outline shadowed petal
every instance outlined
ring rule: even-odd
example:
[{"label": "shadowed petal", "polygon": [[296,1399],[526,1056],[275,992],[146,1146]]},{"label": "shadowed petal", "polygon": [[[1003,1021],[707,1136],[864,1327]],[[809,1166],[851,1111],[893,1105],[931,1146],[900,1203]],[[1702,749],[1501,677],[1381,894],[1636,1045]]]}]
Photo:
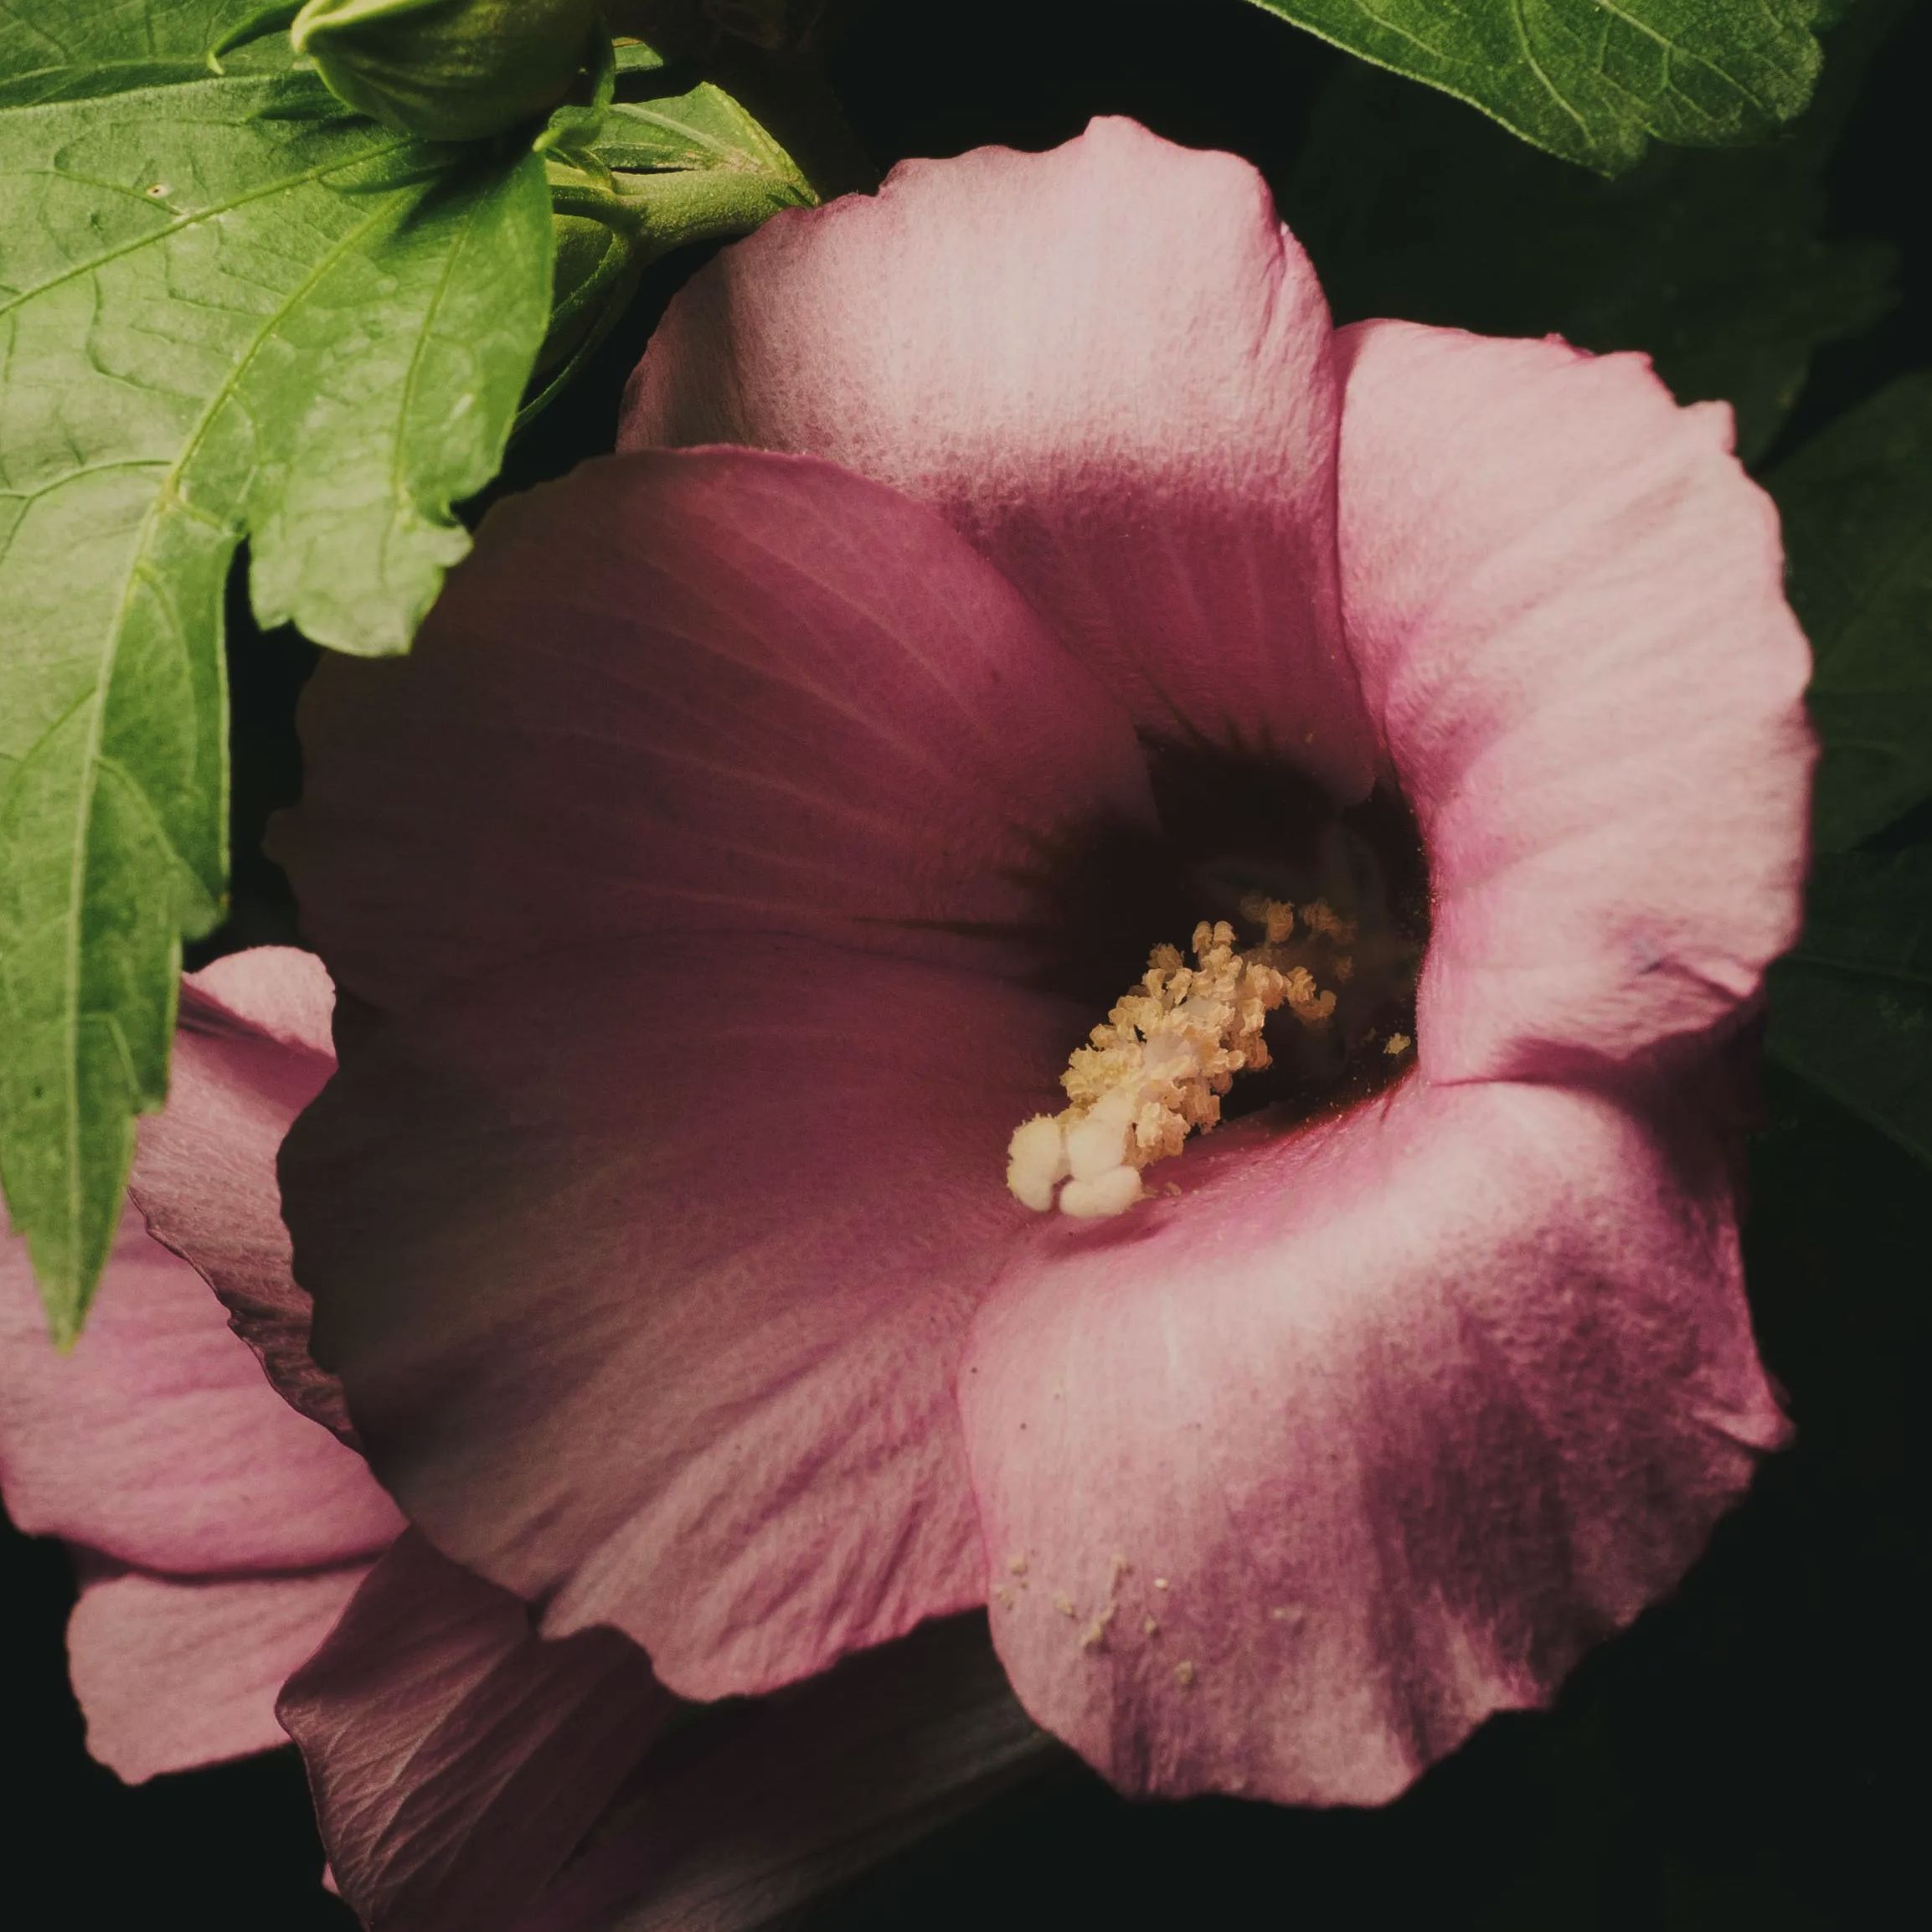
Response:
[{"label": "shadowed petal", "polygon": [[142,1124],[130,1192],[152,1234],[191,1263],[213,1287],[277,1390],[295,1409],[346,1439],[350,1433],[338,1384],[317,1368],[307,1352],[310,1302],[292,1278],[275,1171],[276,1152],[286,1129],[334,1069],[330,1031],[332,988],[318,958],[301,950],[267,946],[227,956],[183,980],[167,1107]]},{"label": "shadowed petal", "polygon": [[317,1355],[339,1372],[374,1466],[440,1548],[544,1607],[548,1632],[611,1622],[641,1642],[668,1687],[695,1698],[775,1687],[981,1596],[977,1531],[959,1443],[951,1380],[967,1321],[1007,1249],[1031,1218],[999,1185],[1012,1125],[1043,1105],[1083,1016],[997,981],[804,943],[741,940],[690,945],[605,945],[507,967],[357,1038],[337,1077],[285,1144],[281,1172],[300,1275],[316,1296]]},{"label": "shadowed petal", "polygon": [[220,1305],[196,1271],[148,1237],[133,1208],[126,1211],[89,1322],[69,1357],[49,1342],[23,1243],[0,1234],[0,1474],[10,1515],[24,1533],[59,1536],[139,1568],[188,1574],[298,1569],[367,1553],[385,1544],[399,1523],[394,1511],[358,1455],[281,1400],[250,1352],[229,1331]]},{"label": "shadowed petal", "polygon": [[816,461],[750,451],[660,452],[600,461],[493,510],[406,660],[324,664],[303,703],[306,798],[279,826],[275,848],[295,876],[307,930],[347,992],[393,1010],[430,986],[544,946],[644,935],[760,931],[820,934],[861,948],[1008,969],[1034,965],[1056,858],[1085,832],[1150,813],[1144,771],[1126,718],[1007,583],[932,512],[884,487]]},{"label": "shadowed petal", "polygon": [[635,1646],[611,1631],[588,1631],[556,1642],[536,1636],[525,1605],[441,1557],[410,1531],[381,1559],[325,1646],[286,1687],[281,1716],[303,1752],[336,1883],[371,1932],[492,1932],[511,1924],[568,1857],[673,1708]]},{"label": "shadowed petal", "polygon": [[1279,1801],[1380,1802],[1495,1710],[1543,1703],[1581,1652],[1673,1584],[1783,1427],[1752,1348],[1723,1177],[1608,1101],[1554,1089],[1500,1085],[1434,1089],[1414,1075],[1386,1099],[1282,1141],[1238,1125],[1189,1157],[1188,1193],[1096,1236],[1049,1227],[979,1317],[960,1388],[996,1590],[993,1635],[1026,1707],[1125,1790],[1169,1794],[1221,1790]]},{"label": "shadowed petal", "polygon": [[1367,789],[1373,750],[1336,623],[1333,502],[1337,399],[1327,312],[1307,259],[1276,220],[1262,178],[1238,157],[1177,148],[1126,120],[1097,120],[1081,137],[1038,156],[997,147],[896,167],[879,193],[779,216],[696,276],[668,310],[628,392],[621,447],[729,442],[822,455],[935,505],[1014,581],[1147,730],[1290,758],[1352,797]]},{"label": "shadowed petal", "polygon": [[288,1676],[317,1649],[368,1569],[368,1563],[350,1563],[312,1571],[256,1577],[179,1579],[130,1570],[85,1578],[66,1633],[73,1687],[85,1713],[89,1753],[129,1782],[283,1746],[289,1741],[275,1715],[275,1701]]},{"label": "shadowed petal", "polygon": [[1708,1028],[1749,997],[1798,928],[1812,743],[1801,702],[1810,655],[1784,597],[1775,512],[1731,457],[1729,413],[1716,404],[1678,410],[1639,357],[1589,358],[1556,343],[1500,341],[1381,322],[1342,332],[1347,379],[1341,480],[1345,615],[1363,688],[1428,844],[1435,910],[1416,1029],[1424,1069],[1434,1079],[1566,1076]]},{"label": "shadowed petal", "polygon": [[786,1923],[842,1883],[1015,1782],[1064,1761],[1064,1749],[1035,1728],[1016,1703],[987,1638],[983,1615],[931,1623],[892,1643],[845,1660],[825,1675],[775,1695],[692,1711],[644,1758],[582,1850],[515,1932],[725,1932]]}]

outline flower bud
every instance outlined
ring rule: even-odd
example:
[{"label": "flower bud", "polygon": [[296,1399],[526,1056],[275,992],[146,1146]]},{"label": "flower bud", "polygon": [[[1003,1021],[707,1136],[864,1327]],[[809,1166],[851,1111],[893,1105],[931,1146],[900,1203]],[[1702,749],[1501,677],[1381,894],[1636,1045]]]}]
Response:
[{"label": "flower bud", "polygon": [[308,0],[290,28],[295,50],[312,59],[331,90],[349,106],[400,131],[439,141],[487,137],[547,111],[561,100],[582,64],[600,0]]}]

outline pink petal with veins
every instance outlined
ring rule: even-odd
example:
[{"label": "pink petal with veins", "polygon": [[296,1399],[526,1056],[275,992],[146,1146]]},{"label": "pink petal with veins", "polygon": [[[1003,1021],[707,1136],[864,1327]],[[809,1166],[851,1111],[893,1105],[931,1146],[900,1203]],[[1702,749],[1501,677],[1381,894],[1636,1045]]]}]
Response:
[{"label": "pink petal with veins", "polygon": [[642,1644],[667,1687],[693,1698],[772,1689],[934,1615],[981,1600],[981,1558],[951,1388],[967,1324],[1002,1258],[1031,1220],[1000,1184],[1011,1124],[1051,1099],[1051,1069],[1078,1031],[1069,1008],[997,981],[803,942],[739,940],[691,962],[644,943],[543,956],[478,980],[369,1033],[291,1136],[283,1160],[299,1270],[317,1296],[317,1350],[341,1375],[373,1465],[438,1546],[497,1583],[543,1604],[549,1634],[608,1622]]},{"label": "pink petal with veins", "polygon": [[380,1560],[323,1647],[286,1686],[279,1711],[304,1753],[336,1883],[371,1932],[495,1932],[512,1924],[567,1859],[674,1708],[636,1648],[612,1631],[591,1631],[555,1642],[538,1637],[523,1603],[451,1563],[410,1532]]},{"label": "pink petal with veins", "polygon": [[278,1575],[183,1579],[129,1569],[86,1577],[66,1633],[73,1687],[85,1716],[88,1751],[128,1782],[286,1746],[290,1739],[276,1718],[276,1701],[287,1677],[320,1646],[369,1569],[367,1561]]},{"label": "pink petal with veins", "polygon": [[1589,358],[1555,342],[1502,342],[1395,322],[1342,332],[1347,388],[1341,462],[1345,612],[1364,689],[1428,848],[1435,909],[1416,1028],[1424,1068],[1435,1079],[1560,1077],[1629,1060],[1658,1043],[1703,1033],[1750,998],[1798,930],[1813,743],[1801,702],[1810,652],[1785,600],[1775,510],[1731,457],[1729,413],[1717,404],[1679,410],[1640,357]]},{"label": "pink petal with veins", "polygon": [[1434,1088],[1414,1074],[1384,1098],[1285,1138],[1244,1122],[1182,1162],[1186,1193],[1095,1234],[1048,1224],[979,1317],[960,1387],[991,1572],[1002,1580],[992,1631],[1023,1703],[1124,1790],[1170,1795],[1217,1790],[1283,1801],[1376,1803],[1391,1797],[1494,1710],[1545,1703],[1579,1654],[1672,1587],[1785,1427],[1753,1352],[1724,1172],[1692,1135],[1671,1139],[1614,1102],[1550,1087]]},{"label": "pink petal with veins", "polygon": [[1000,568],[1147,730],[1287,759],[1352,797],[1367,790],[1374,752],[1336,616],[1334,476],[1339,395],[1327,307],[1306,255],[1278,221],[1260,176],[1237,157],[1176,147],[1130,121],[1106,118],[1045,155],[986,147],[951,161],[904,162],[878,193],[780,215],[698,275],[671,306],[631,384],[620,447],[731,442],[826,456],[935,505]]},{"label": "pink petal with veins", "polygon": [[376,664],[332,659],[313,680],[301,714],[310,769],[303,803],[278,824],[274,848],[299,881],[304,921],[344,989],[392,1011],[437,983],[544,946],[750,931],[819,935],[845,946],[1013,972],[1037,965],[1042,877],[1090,827],[1150,820],[1146,776],[1126,717],[1006,581],[934,513],[889,489],[813,459],[718,450],[605,459],[493,511],[408,658]]},{"label": "pink petal with veins", "polygon": [[384,1545],[399,1525],[395,1512],[358,1455],[280,1399],[255,1358],[229,1331],[220,1305],[195,1270],[150,1239],[130,1208],[85,1328],[70,1355],[62,1356],[49,1342],[23,1242],[0,1236],[0,1472],[9,1512],[20,1529],[85,1545],[123,1564],[183,1576],[289,1570],[359,1558]]}]

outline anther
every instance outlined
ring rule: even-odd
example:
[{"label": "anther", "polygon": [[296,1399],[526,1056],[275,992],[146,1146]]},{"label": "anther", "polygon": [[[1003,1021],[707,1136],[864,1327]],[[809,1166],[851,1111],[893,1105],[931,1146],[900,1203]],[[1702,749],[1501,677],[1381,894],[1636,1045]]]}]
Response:
[{"label": "anther", "polygon": [[[1171,944],[1154,947],[1143,975],[1073,1054],[1061,1082],[1070,1104],[1057,1115],[1037,1115],[1021,1124],[1009,1141],[1006,1182],[1018,1200],[1037,1212],[1054,1205],[1076,1219],[1118,1215],[1143,1198],[1142,1168],[1180,1153],[1190,1132],[1211,1131],[1221,1119],[1221,1102],[1239,1073],[1265,1070],[1272,1062],[1264,1032],[1268,1016],[1285,1005],[1306,1028],[1322,1027],[1335,1012],[1337,993],[1320,987],[1306,965],[1283,959],[1280,951],[1296,930],[1296,909],[1289,903],[1251,894],[1241,909],[1265,935],[1257,947],[1237,951],[1234,928],[1227,921],[1198,922],[1191,936],[1192,966]],[[1353,940],[1356,928],[1317,899],[1299,915],[1311,935],[1340,945]]]}]

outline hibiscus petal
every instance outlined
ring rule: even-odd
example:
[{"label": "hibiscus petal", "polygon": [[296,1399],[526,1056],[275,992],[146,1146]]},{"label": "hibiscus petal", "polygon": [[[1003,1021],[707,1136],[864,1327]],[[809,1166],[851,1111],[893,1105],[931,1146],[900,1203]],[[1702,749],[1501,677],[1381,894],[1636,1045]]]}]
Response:
[{"label": "hibiscus petal", "polygon": [[[292,1278],[275,1168],[276,1151],[291,1123],[334,1070],[330,1032],[332,988],[318,958],[295,948],[264,947],[227,956],[183,981],[168,1102],[163,1114],[143,1122],[130,1191],[151,1234],[191,1263],[229,1311],[231,1326],[254,1349],[271,1382],[291,1406],[348,1440],[351,1434],[338,1384],[315,1365],[307,1351],[311,1304]],[[392,1534],[399,1522],[385,1505],[371,1502]]]},{"label": "hibiscus petal", "polygon": [[1561,343],[1500,341],[1379,322],[1342,332],[1347,379],[1341,477],[1345,615],[1364,691],[1426,837],[1435,905],[1417,1026],[1423,1068],[1433,1079],[1559,1077],[1708,1028],[1756,992],[1765,967],[1797,934],[1812,743],[1801,702],[1810,657],[1785,602],[1775,509],[1731,458],[1729,412],[1715,404],[1678,410],[1640,357],[1588,358]]},{"label": "hibiscus petal", "polygon": [[284,1069],[283,1085],[299,1109],[327,1075],[313,1069],[316,1057],[333,1064],[332,1033],[333,990],[327,974],[317,956],[299,947],[264,945],[224,956],[183,979],[183,1007],[211,1027],[223,1021],[286,1048],[293,1057]]},{"label": "hibiscus petal", "polygon": [[89,1753],[130,1783],[282,1746],[289,1741],[275,1715],[275,1701],[286,1679],[322,1643],[370,1566],[353,1563],[287,1575],[183,1579],[129,1570],[86,1578],[67,1630],[72,1684],[86,1719]]},{"label": "hibiscus petal", "polygon": [[978,1538],[951,1388],[966,1322],[1006,1249],[1031,1219],[998,1184],[1012,1123],[1043,1105],[1083,1014],[993,980],[796,942],[740,940],[689,948],[604,947],[506,968],[357,1039],[335,1081],[289,1137],[282,1168],[299,1274],[316,1295],[317,1352],[340,1372],[371,1461],[415,1521],[459,1561],[545,1606],[547,1632],[608,1621],[637,1639],[670,1688],[699,1699],[781,1685],[930,1615],[981,1601]]},{"label": "hibiscus petal", "polygon": [[1384,1801],[1494,1710],[1544,1702],[1579,1653],[1672,1586],[1784,1427],[1753,1352],[1722,1165],[1672,1146],[1609,1100],[1536,1085],[1433,1088],[1414,1074],[1386,1099],[1284,1140],[1238,1124],[1182,1162],[1192,1192],[1098,1235],[1049,1226],[977,1321],[960,1390],[996,1588],[994,1637],[1028,1709],[1125,1790],[1172,1794],[1216,1790],[1282,1801]]},{"label": "hibiscus petal", "polygon": [[536,1636],[524,1605],[442,1557],[410,1531],[382,1558],[327,1642],[283,1692],[280,1715],[302,1749],[335,1880],[371,1932],[492,1932],[512,1923],[569,1857],[674,1707],[633,1645],[611,1631],[585,1631],[557,1642]]},{"label": "hibiscus petal", "polygon": [[1146,775],[1126,719],[1007,583],[928,508],[828,464],[747,451],[606,459],[493,510],[406,661],[324,664],[303,703],[307,796],[278,829],[275,848],[295,876],[306,925],[343,988],[389,1009],[440,980],[539,946],[614,938],[753,930],[827,934],[845,944],[982,965],[1035,956],[1009,944],[1048,916],[1054,858],[1089,830],[1149,819]]},{"label": "hibiscus petal", "polygon": [[70,1356],[61,1356],[48,1338],[23,1242],[0,1234],[0,1478],[13,1520],[27,1533],[57,1535],[137,1567],[185,1574],[297,1569],[366,1553],[382,1546],[396,1528],[396,1514],[356,1455],[281,1401],[225,1322],[220,1305],[193,1269],[148,1237],[137,1212],[127,1209],[87,1326]]},{"label": "hibiscus petal", "polygon": [[981,1614],[935,1622],[784,1692],[692,1713],[644,1758],[585,1846],[515,1932],[729,1932],[787,1923],[839,1885],[1017,1781],[1065,1762],[1064,1750],[1035,1728],[1016,1703],[990,1644]]},{"label": "hibiscus petal", "polygon": [[1367,790],[1373,750],[1335,617],[1334,501],[1337,396],[1327,312],[1307,258],[1275,219],[1265,183],[1237,157],[1181,149],[1125,120],[1098,120],[1083,137],[1039,156],[998,148],[896,167],[878,194],[780,215],[696,276],[668,310],[629,390],[620,447],[729,442],[823,455],[935,504],[1012,580],[1149,730],[1298,762],[1352,798]]}]

